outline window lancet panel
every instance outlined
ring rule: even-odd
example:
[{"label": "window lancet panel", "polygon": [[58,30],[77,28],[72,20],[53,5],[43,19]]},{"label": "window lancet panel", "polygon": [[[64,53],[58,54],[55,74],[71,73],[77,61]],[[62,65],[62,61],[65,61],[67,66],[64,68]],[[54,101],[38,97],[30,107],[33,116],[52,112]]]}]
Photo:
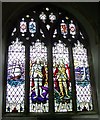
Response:
[{"label": "window lancet panel", "polygon": [[54,43],[53,52],[53,74],[54,78],[53,76],[54,86],[54,100],[55,108],[55,112],[65,112],[72,111],[72,106],[71,85],[70,76],[69,61],[69,56],[68,47],[66,47],[66,45],[62,42],[59,40],[59,43]]},{"label": "window lancet panel", "polygon": [[45,45],[43,44],[45,43],[43,43],[38,40],[36,42],[32,42],[32,46],[30,46],[30,112],[48,112],[49,108],[48,87],[48,74],[47,59],[47,49]]},{"label": "window lancet panel", "polygon": [[73,49],[74,64],[75,72],[75,77],[76,87],[77,103],[77,111],[89,111],[93,110],[92,100],[92,96],[90,95],[92,95],[91,90],[90,78],[89,67],[87,56],[87,52],[86,48],[83,48],[83,46],[78,40],[78,45],[77,43]]},{"label": "window lancet panel", "polygon": [[19,39],[17,37],[16,41],[12,42],[12,45],[9,46],[8,51],[8,60],[7,75],[7,85],[6,100],[6,112],[24,112],[24,104],[25,88],[25,46],[21,44],[23,43],[17,40]]}]

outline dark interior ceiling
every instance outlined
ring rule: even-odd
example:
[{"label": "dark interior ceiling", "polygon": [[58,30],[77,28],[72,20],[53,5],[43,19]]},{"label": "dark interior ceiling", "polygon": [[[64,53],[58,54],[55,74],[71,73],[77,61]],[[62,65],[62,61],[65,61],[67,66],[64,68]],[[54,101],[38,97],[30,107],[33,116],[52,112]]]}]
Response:
[{"label": "dark interior ceiling", "polygon": [[[68,6],[69,5],[73,7],[74,7],[79,10],[85,15],[87,15],[87,18],[90,18],[90,21],[96,22],[98,20],[99,14],[99,8],[98,10],[99,6],[98,2],[69,2],[71,3],[67,2],[56,2],[58,3],[54,3],[52,4],[58,5],[59,5],[59,4],[63,6],[63,5],[67,5]],[[3,17],[3,22],[5,23],[7,19],[8,17],[9,19],[9,15],[10,15],[16,10],[14,9],[19,9],[20,7],[25,6],[28,8],[29,5],[36,4],[36,2],[34,3],[35,2],[30,3],[32,2],[4,2],[2,3],[3,5],[3,10],[2,8],[3,15],[2,13]]]}]

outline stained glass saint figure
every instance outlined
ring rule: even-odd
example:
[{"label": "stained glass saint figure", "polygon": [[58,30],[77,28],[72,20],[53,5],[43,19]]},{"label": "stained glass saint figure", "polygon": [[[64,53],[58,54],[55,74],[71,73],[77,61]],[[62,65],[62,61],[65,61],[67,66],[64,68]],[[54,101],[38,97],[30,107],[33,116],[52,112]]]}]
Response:
[{"label": "stained glass saint figure", "polygon": [[[43,43],[41,43],[38,39],[35,44],[34,42],[33,44],[34,45],[30,47],[30,90],[31,88],[30,95],[30,112],[48,112],[48,75],[47,60],[47,50]],[[40,105],[41,103],[41,107]]]},{"label": "stained glass saint figure", "polygon": [[54,84],[54,97],[55,99],[54,98],[55,108],[55,112],[63,112],[72,111],[72,106],[71,91],[70,73],[69,62],[68,48],[66,47],[64,43],[62,43],[59,39],[59,42],[54,44],[56,45],[53,48],[53,72],[54,78],[53,76]]}]

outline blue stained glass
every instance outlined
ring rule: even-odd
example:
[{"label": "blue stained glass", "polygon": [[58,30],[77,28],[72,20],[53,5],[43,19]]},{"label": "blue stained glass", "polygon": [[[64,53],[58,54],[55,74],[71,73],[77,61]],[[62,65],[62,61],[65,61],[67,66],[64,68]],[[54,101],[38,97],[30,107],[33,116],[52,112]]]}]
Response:
[{"label": "blue stained glass", "polygon": [[22,79],[17,79],[17,82],[16,80],[8,79],[8,84],[12,86],[16,87],[24,83],[24,80]]},{"label": "blue stained glass", "polygon": [[21,70],[20,64],[14,63],[16,64],[10,65],[8,66],[9,70],[8,68],[8,84],[12,86],[16,87],[24,83],[24,79],[22,75],[23,73],[22,68]]},{"label": "blue stained glass", "polygon": [[36,31],[36,24],[32,19],[30,23],[29,21],[29,32],[31,33],[35,33]]},{"label": "blue stained glass", "polygon": [[[87,86],[90,82],[89,79],[89,68],[87,67],[83,68],[85,67],[79,67],[75,69],[75,76],[77,83],[77,85],[79,85],[83,87]],[[83,79],[83,83],[82,81]]]}]

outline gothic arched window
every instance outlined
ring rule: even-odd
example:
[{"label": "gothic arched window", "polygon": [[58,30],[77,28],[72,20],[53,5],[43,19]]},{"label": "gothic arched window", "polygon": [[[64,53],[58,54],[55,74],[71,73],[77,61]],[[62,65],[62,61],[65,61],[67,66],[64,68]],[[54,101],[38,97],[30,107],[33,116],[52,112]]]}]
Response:
[{"label": "gothic arched window", "polygon": [[32,9],[28,11],[22,15],[16,20],[16,24],[11,33],[9,39],[7,59],[7,63],[6,67],[7,71],[6,84],[5,109],[7,113],[14,113],[27,112],[35,113],[46,112],[44,113],[53,112],[58,112],[63,113],[83,111],[94,111],[93,96],[91,80],[91,75],[89,63],[88,52],[88,44],[87,36],[80,24],[74,17],[65,11],[56,9],[51,6],[43,6],[36,9]]}]

